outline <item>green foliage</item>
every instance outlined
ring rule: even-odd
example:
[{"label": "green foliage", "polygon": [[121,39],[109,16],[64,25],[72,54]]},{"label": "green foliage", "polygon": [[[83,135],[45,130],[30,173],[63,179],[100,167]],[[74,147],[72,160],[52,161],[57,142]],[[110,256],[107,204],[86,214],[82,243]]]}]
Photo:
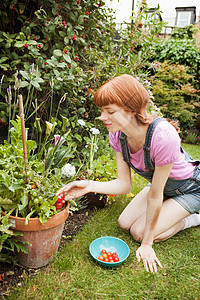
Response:
[{"label": "green foliage", "polygon": [[62,140],[53,147],[51,146],[50,137],[51,133],[47,127],[45,140],[40,149],[40,144],[37,152],[34,153],[37,145],[35,141],[31,140],[27,140],[28,171],[24,168],[24,155],[21,130],[20,117],[16,121],[12,121],[13,126],[11,129],[11,143],[5,140],[4,145],[0,145],[0,168],[1,172],[0,179],[0,205],[8,214],[15,213],[15,216],[18,216],[26,218],[26,224],[30,217],[39,217],[42,223],[46,222],[48,218],[55,214],[56,214],[55,202],[57,201],[56,192],[60,189],[62,185],[68,182],[67,178],[62,178],[61,168],[69,158],[73,157],[73,149],[67,141],[67,134],[62,136]]},{"label": "green foliage", "polygon": [[[12,98],[17,99],[16,95],[21,93],[27,100],[26,117],[28,118],[37,108],[37,114],[42,118],[47,120],[56,115],[60,117],[61,110],[64,116],[74,115],[82,116],[85,112],[90,113],[92,107],[91,94],[91,90],[93,82],[89,79],[90,75],[86,72],[93,67],[94,62],[88,61],[88,57],[93,49],[101,49],[105,44],[108,48],[114,32],[112,17],[106,13],[104,6],[104,2],[84,0],[80,1],[50,1],[38,1],[12,0],[1,4],[1,13],[4,17],[2,19],[0,37],[0,47],[1,51],[0,58],[2,73],[3,75],[1,87],[1,101],[4,105],[1,110],[0,117],[4,123],[9,124],[9,112],[17,110],[17,101],[11,102],[7,95],[7,89],[10,84],[12,91]],[[20,70],[18,79],[13,75]],[[60,109],[57,111],[58,103]],[[12,26],[15,21],[15,27]],[[63,94],[67,95],[63,98]],[[62,102],[58,100],[62,98]]]},{"label": "green foliage", "polygon": [[171,119],[178,120],[180,123],[180,128],[182,132],[186,131],[195,124],[198,115],[199,109],[199,97],[198,92],[191,83],[193,76],[188,74],[185,67],[182,65],[176,64],[172,64],[168,61],[161,64],[155,75],[151,76],[152,90],[154,97],[154,102],[160,109],[164,117]]},{"label": "green foliage", "polygon": [[16,238],[17,237],[13,238],[11,237],[21,235],[20,233],[15,233],[10,229],[11,223],[10,225],[8,215],[1,215],[1,208],[0,210],[0,263],[3,262],[15,262],[15,256],[14,254],[15,250],[20,251],[27,253],[27,250],[25,246],[26,243],[21,241]]},{"label": "green foliage", "polygon": [[187,39],[185,38],[193,39],[193,36],[197,33],[198,29],[194,25],[190,24],[191,25],[188,25],[183,28],[178,28],[176,29],[170,34],[170,38],[181,39]]},{"label": "green foliage", "polygon": [[151,60],[152,62],[156,61],[161,62],[169,61],[174,64],[178,63],[187,67],[187,73],[192,74],[195,80],[194,79],[193,85],[198,89],[200,88],[199,81],[200,72],[199,68],[200,60],[200,51],[193,36],[197,32],[197,28],[192,25],[189,25],[184,28],[180,28],[174,31],[171,35],[169,39],[164,39],[157,42],[153,42],[152,45],[151,50],[153,53]]},{"label": "green foliage", "polygon": [[187,134],[186,139],[185,138],[186,143],[195,144],[196,144],[200,143],[200,133],[197,129],[191,128]]}]

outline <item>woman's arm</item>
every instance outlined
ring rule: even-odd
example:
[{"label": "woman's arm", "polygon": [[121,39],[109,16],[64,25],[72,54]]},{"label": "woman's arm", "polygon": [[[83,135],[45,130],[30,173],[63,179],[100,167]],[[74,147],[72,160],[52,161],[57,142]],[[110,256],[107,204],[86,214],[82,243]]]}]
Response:
[{"label": "woman's arm", "polygon": [[163,199],[164,188],[167,180],[169,176],[173,164],[169,164],[161,167],[155,167],[155,169],[153,177],[152,184],[147,197],[147,203],[146,222],[144,234],[142,242],[139,248],[136,253],[138,260],[143,259],[144,265],[148,272],[148,266],[151,272],[157,271],[156,262],[161,268],[162,266],[158,260],[152,247],[153,242],[155,234],[155,231],[161,208],[162,207]]},{"label": "woman's arm", "polygon": [[120,152],[116,152],[117,168],[117,179],[111,181],[105,182],[98,181],[86,180],[75,181],[68,184],[62,188],[58,191],[57,195],[60,193],[65,193],[66,195],[66,200],[69,200],[73,198],[77,198],[87,193],[92,192],[100,193],[105,194],[126,194],[130,192],[131,188],[131,178],[130,169],[126,162],[123,160],[123,156]]}]

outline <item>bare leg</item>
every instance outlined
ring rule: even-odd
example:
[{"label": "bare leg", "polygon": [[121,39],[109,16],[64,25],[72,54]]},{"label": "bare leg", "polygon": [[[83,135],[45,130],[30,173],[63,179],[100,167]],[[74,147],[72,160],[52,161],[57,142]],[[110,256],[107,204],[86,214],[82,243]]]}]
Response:
[{"label": "bare leg", "polygon": [[[161,209],[158,221],[156,228],[155,237],[154,241],[157,242],[165,240],[176,234],[178,232],[183,229],[184,225],[184,218],[191,214],[186,210],[178,203],[174,199],[169,199],[164,201]],[[150,187],[145,187],[129,204],[124,210],[120,216],[118,220],[120,226],[130,231],[135,240],[142,241],[143,238],[146,221],[147,197]]]},{"label": "bare leg", "polygon": [[[190,213],[182,207],[179,203],[172,199],[168,199],[163,202],[162,206],[156,227],[155,236],[154,241],[159,242],[167,239],[174,235],[178,232],[183,229],[184,225],[184,223],[183,219],[188,216],[190,215]],[[146,220],[146,213],[145,213],[135,222],[134,222],[130,229],[130,231],[134,238],[138,241],[142,241],[144,233],[145,226]]]},{"label": "bare leg", "polygon": [[137,219],[139,219],[142,215],[146,213],[147,205],[147,195],[149,191],[150,187],[145,187],[142,191],[137,194],[134,198],[128,205],[124,210],[119,217],[118,221],[120,226],[121,227],[125,229],[129,230],[130,228]]}]

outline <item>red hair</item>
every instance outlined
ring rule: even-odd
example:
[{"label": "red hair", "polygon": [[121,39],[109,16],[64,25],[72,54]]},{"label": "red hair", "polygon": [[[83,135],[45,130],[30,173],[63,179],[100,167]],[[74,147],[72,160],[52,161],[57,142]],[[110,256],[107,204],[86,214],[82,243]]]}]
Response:
[{"label": "red hair", "polygon": [[115,104],[127,111],[136,113],[135,117],[138,123],[142,125],[148,124],[152,121],[150,117],[146,115],[145,111],[149,102],[149,95],[147,91],[139,81],[132,76],[127,74],[125,74],[116,77],[107,82],[102,86],[98,89],[94,95],[94,104],[100,107],[105,106],[111,104]]}]

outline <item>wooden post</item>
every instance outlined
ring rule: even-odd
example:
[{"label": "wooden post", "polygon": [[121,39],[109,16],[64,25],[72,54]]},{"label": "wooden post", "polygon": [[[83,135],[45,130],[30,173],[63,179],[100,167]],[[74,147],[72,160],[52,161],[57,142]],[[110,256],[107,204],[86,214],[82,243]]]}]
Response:
[{"label": "wooden post", "polygon": [[[19,100],[19,106],[20,112],[21,126],[22,134],[23,148],[24,156],[25,170],[27,174],[28,171],[28,165],[27,148],[26,141],[25,124],[24,119],[23,102],[22,95],[20,95],[18,96]],[[26,181],[28,184],[28,178],[27,176]]]}]

